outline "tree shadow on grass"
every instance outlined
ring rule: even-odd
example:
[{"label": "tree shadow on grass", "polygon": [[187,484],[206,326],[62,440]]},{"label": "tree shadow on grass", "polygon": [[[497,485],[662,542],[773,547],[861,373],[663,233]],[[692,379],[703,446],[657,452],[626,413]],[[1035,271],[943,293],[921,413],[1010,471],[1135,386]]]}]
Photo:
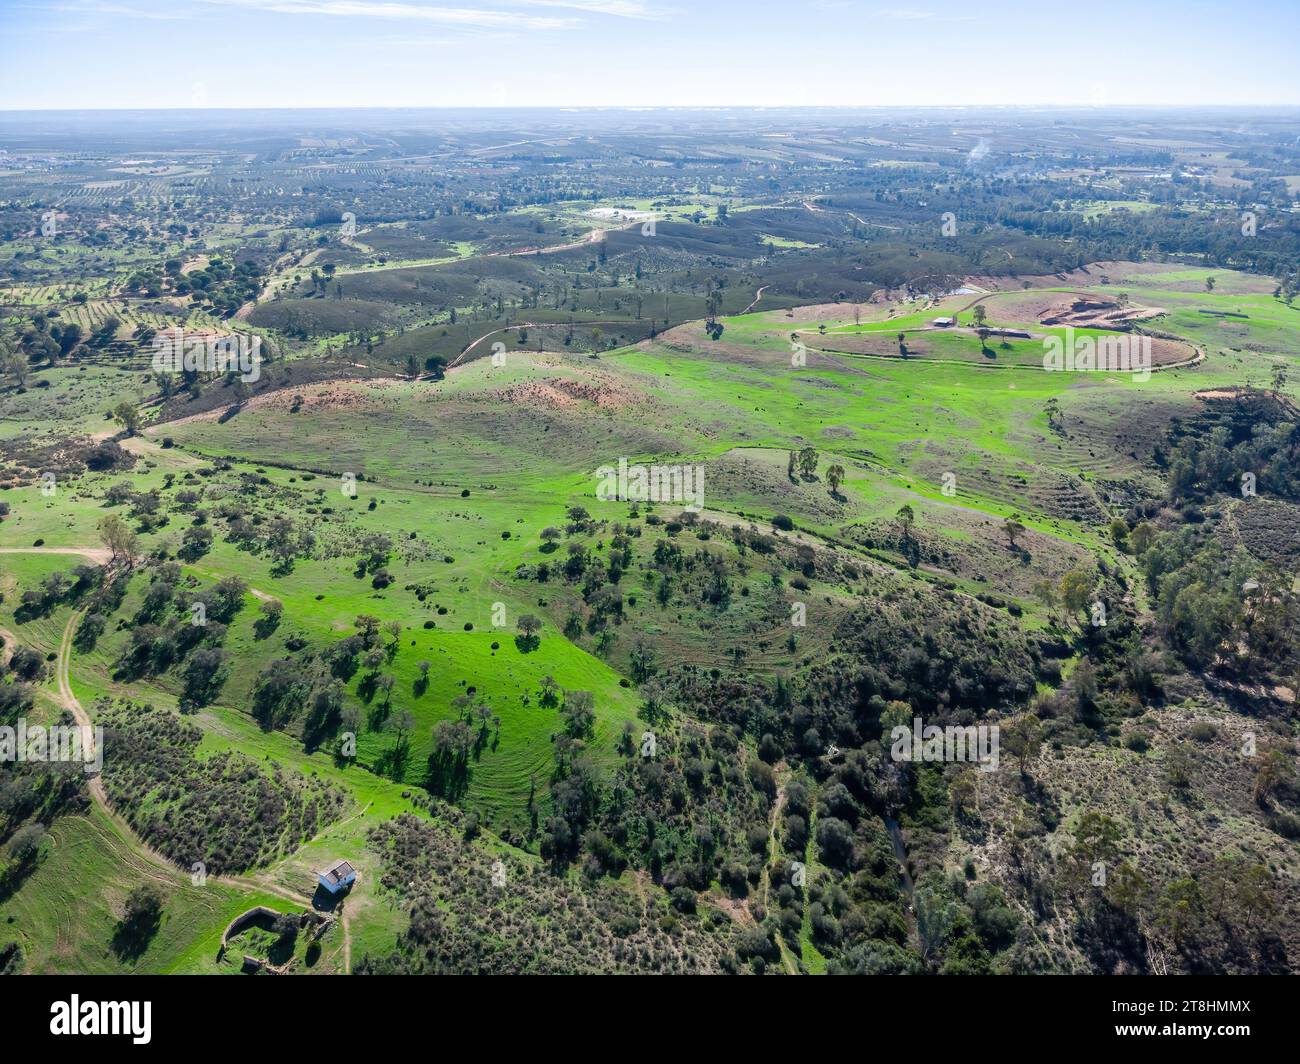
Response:
[{"label": "tree shadow on grass", "polygon": [[42,861],[37,856],[23,861],[16,861],[0,875],[0,903],[4,903],[17,892]]},{"label": "tree shadow on grass", "polygon": [[463,796],[468,789],[471,775],[467,759],[456,758],[446,752],[436,752],[429,757],[425,786],[434,795],[453,801]]},{"label": "tree shadow on grass", "polygon": [[396,782],[400,782],[404,779],[410,752],[409,742],[399,741],[392,747],[380,754],[374,764],[374,770],[376,774],[381,775]]},{"label": "tree shadow on grass", "polygon": [[154,914],[141,914],[134,919],[124,920],[118,924],[110,944],[113,953],[121,960],[127,962],[134,962],[144,954],[161,925],[161,912]]}]

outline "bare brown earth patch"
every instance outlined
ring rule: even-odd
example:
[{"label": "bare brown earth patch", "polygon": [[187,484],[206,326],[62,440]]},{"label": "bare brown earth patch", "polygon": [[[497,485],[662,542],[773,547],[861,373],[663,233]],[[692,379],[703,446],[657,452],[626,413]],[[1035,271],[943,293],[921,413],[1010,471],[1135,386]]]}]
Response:
[{"label": "bare brown earth patch", "polygon": [[787,320],[798,322],[821,321],[825,322],[852,320],[855,306],[861,306],[861,304],[842,302],[795,307],[784,312],[782,316]]},{"label": "bare brown earth patch", "polygon": [[1045,310],[1037,316],[1042,325],[1105,329],[1121,328],[1132,323],[1159,316],[1167,312],[1163,308],[1134,305],[1100,297],[1081,296],[1075,298],[1065,306],[1054,310]]},{"label": "bare brown earth patch", "polygon": [[581,379],[565,378],[553,382],[556,389],[566,395],[579,400],[593,403],[602,409],[613,410],[622,410],[630,406],[639,397],[633,390],[608,378]]},{"label": "bare brown earth patch", "polygon": [[522,382],[492,393],[486,398],[518,404],[526,404],[553,409],[569,409],[581,403],[591,403],[603,410],[614,411],[627,409],[640,398],[633,390],[608,378],[589,378],[555,377],[539,381]]},{"label": "bare brown earth patch", "polygon": [[1170,366],[1197,358],[1198,352],[1192,344],[1163,337],[1153,337],[1152,342],[1152,362],[1155,367]]},{"label": "bare brown earth patch", "polygon": [[577,405],[577,399],[556,387],[553,381],[530,381],[517,384],[484,397],[494,402],[501,401],[550,409],[568,409]]},{"label": "bare brown earth patch", "polygon": [[[306,385],[299,388],[287,388],[265,393],[247,400],[243,405],[244,410],[287,411],[297,406],[301,410],[318,412],[327,410],[344,409],[360,412],[383,405],[380,400],[384,389],[401,382],[389,381],[377,381],[364,384],[357,382],[337,381]],[[193,423],[218,421],[229,407],[220,407],[144,429],[147,435],[154,435],[164,430]]]},{"label": "bare brown earth patch", "polygon": [[1057,292],[1029,291],[1001,293],[987,300],[986,305],[991,320],[997,322],[1038,322],[1044,325],[1072,325],[1076,327],[1109,328],[1156,317],[1167,312],[1164,308],[1122,302],[1105,294],[1062,291]]},{"label": "bare brown earth patch", "polygon": [[591,370],[585,365],[574,371],[572,364],[565,366],[553,356],[534,359],[531,364],[534,369],[556,371],[536,379],[520,381],[501,388],[465,394],[464,398],[476,401],[502,402],[554,410],[567,410],[584,403],[592,404],[602,411],[612,412],[626,410],[644,398],[639,392],[622,381],[606,373]]}]

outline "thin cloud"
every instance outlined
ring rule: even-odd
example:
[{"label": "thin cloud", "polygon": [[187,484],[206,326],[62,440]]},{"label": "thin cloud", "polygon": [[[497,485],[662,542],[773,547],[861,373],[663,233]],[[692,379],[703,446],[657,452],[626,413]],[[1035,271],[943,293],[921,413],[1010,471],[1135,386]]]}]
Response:
[{"label": "thin cloud", "polygon": [[436,6],[390,0],[375,2],[368,0],[204,0],[205,3],[280,14],[382,19],[431,22],[443,25],[484,28],[550,30],[572,28],[580,24],[580,20],[568,17],[538,16],[495,10]]},{"label": "thin cloud", "polygon": [[505,3],[521,6],[571,9],[586,13],[633,19],[660,19],[667,13],[653,10],[639,0],[504,0]]},{"label": "thin cloud", "polygon": [[885,8],[876,10],[873,14],[879,18],[900,21],[957,22],[965,22],[974,21],[974,17],[966,15],[953,15],[937,13],[932,11],[904,8]]},{"label": "thin cloud", "polygon": [[[411,0],[201,0],[206,3],[275,13],[433,22],[448,25],[484,28],[563,29],[581,25],[581,19],[559,15],[534,15],[492,8],[457,7]],[[667,13],[653,10],[640,0],[500,0],[504,7],[553,9],[626,19],[648,20],[662,18]]]},{"label": "thin cloud", "polygon": [[57,11],[70,14],[97,14],[162,21],[191,21],[194,16],[190,13],[178,11],[173,8],[156,8],[146,9],[98,0],[81,0],[76,2],[34,5],[20,5],[24,8],[47,11]]}]

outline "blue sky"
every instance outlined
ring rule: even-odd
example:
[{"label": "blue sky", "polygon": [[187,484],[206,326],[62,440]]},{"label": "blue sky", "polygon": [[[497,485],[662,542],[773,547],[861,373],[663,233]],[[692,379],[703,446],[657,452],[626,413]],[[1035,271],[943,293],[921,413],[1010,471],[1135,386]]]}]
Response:
[{"label": "blue sky", "polygon": [[429,0],[0,0],[0,109],[129,107],[829,105],[1300,105],[1299,0],[1242,0],[1230,5],[1194,0],[1092,0],[1088,3],[921,0],[914,6],[865,0]]}]

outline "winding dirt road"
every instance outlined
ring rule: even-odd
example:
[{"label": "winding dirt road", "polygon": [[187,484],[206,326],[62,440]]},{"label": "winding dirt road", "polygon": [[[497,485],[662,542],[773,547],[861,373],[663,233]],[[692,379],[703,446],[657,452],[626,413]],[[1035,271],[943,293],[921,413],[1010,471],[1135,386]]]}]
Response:
[{"label": "winding dirt road", "polygon": [[[808,350],[825,355],[837,355],[851,358],[917,364],[960,366],[984,370],[1024,370],[1036,372],[1059,372],[1034,363],[1017,363],[979,362],[956,359],[943,359],[841,351],[833,349],[808,347]],[[1196,354],[1179,362],[1150,366],[1150,373],[1163,372],[1196,366],[1206,358],[1204,349],[1195,348]],[[1109,372],[1121,376],[1132,371],[1124,370],[1110,371],[1093,371],[1098,373]]]},{"label": "winding dirt road", "polygon": [[607,320],[603,321],[585,321],[546,323],[520,322],[492,330],[471,341],[453,361],[447,366],[448,370],[457,367],[465,356],[482,342],[492,336],[518,329],[535,329],[578,328],[619,325],[635,325],[639,322],[626,320]]},{"label": "winding dirt road", "polygon": [[754,299],[741,313],[741,315],[748,314],[759,302],[762,298],[764,291],[771,285],[765,285],[758,288]]},{"label": "winding dirt road", "polygon": [[0,554],[32,554],[75,555],[85,557],[102,566],[107,564],[111,559],[111,552],[105,548],[73,547],[32,547],[28,548],[0,548]]},{"label": "winding dirt road", "polygon": [[[57,655],[55,676],[57,698],[60,705],[71,714],[79,726],[89,729],[90,752],[93,758],[95,741],[92,718],[72,690],[70,674],[72,645],[77,628],[87,610],[74,611],[63,631]],[[152,864],[174,875],[179,871],[177,865],[138,836],[123,816],[119,814],[109,800],[100,773],[88,775],[88,789],[94,802],[125,839]],[[311,899],[281,887],[263,873],[250,876],[225,875],[208,877],[216,883],[252,892],[266,892],[297,905],[310,909]],[[0,554],[48,554],[84,556],[106,567],[112,555],[105,548],[0,548]],[[344,974],[351,973],[351,934],[346,908],[340,911],[339,921],[343,930]],[[5,654],[10,655],[17,641],[11,632],[0,630],[6,641]],[[272,597],[250,588],[250,593],[264,601]]]}]

